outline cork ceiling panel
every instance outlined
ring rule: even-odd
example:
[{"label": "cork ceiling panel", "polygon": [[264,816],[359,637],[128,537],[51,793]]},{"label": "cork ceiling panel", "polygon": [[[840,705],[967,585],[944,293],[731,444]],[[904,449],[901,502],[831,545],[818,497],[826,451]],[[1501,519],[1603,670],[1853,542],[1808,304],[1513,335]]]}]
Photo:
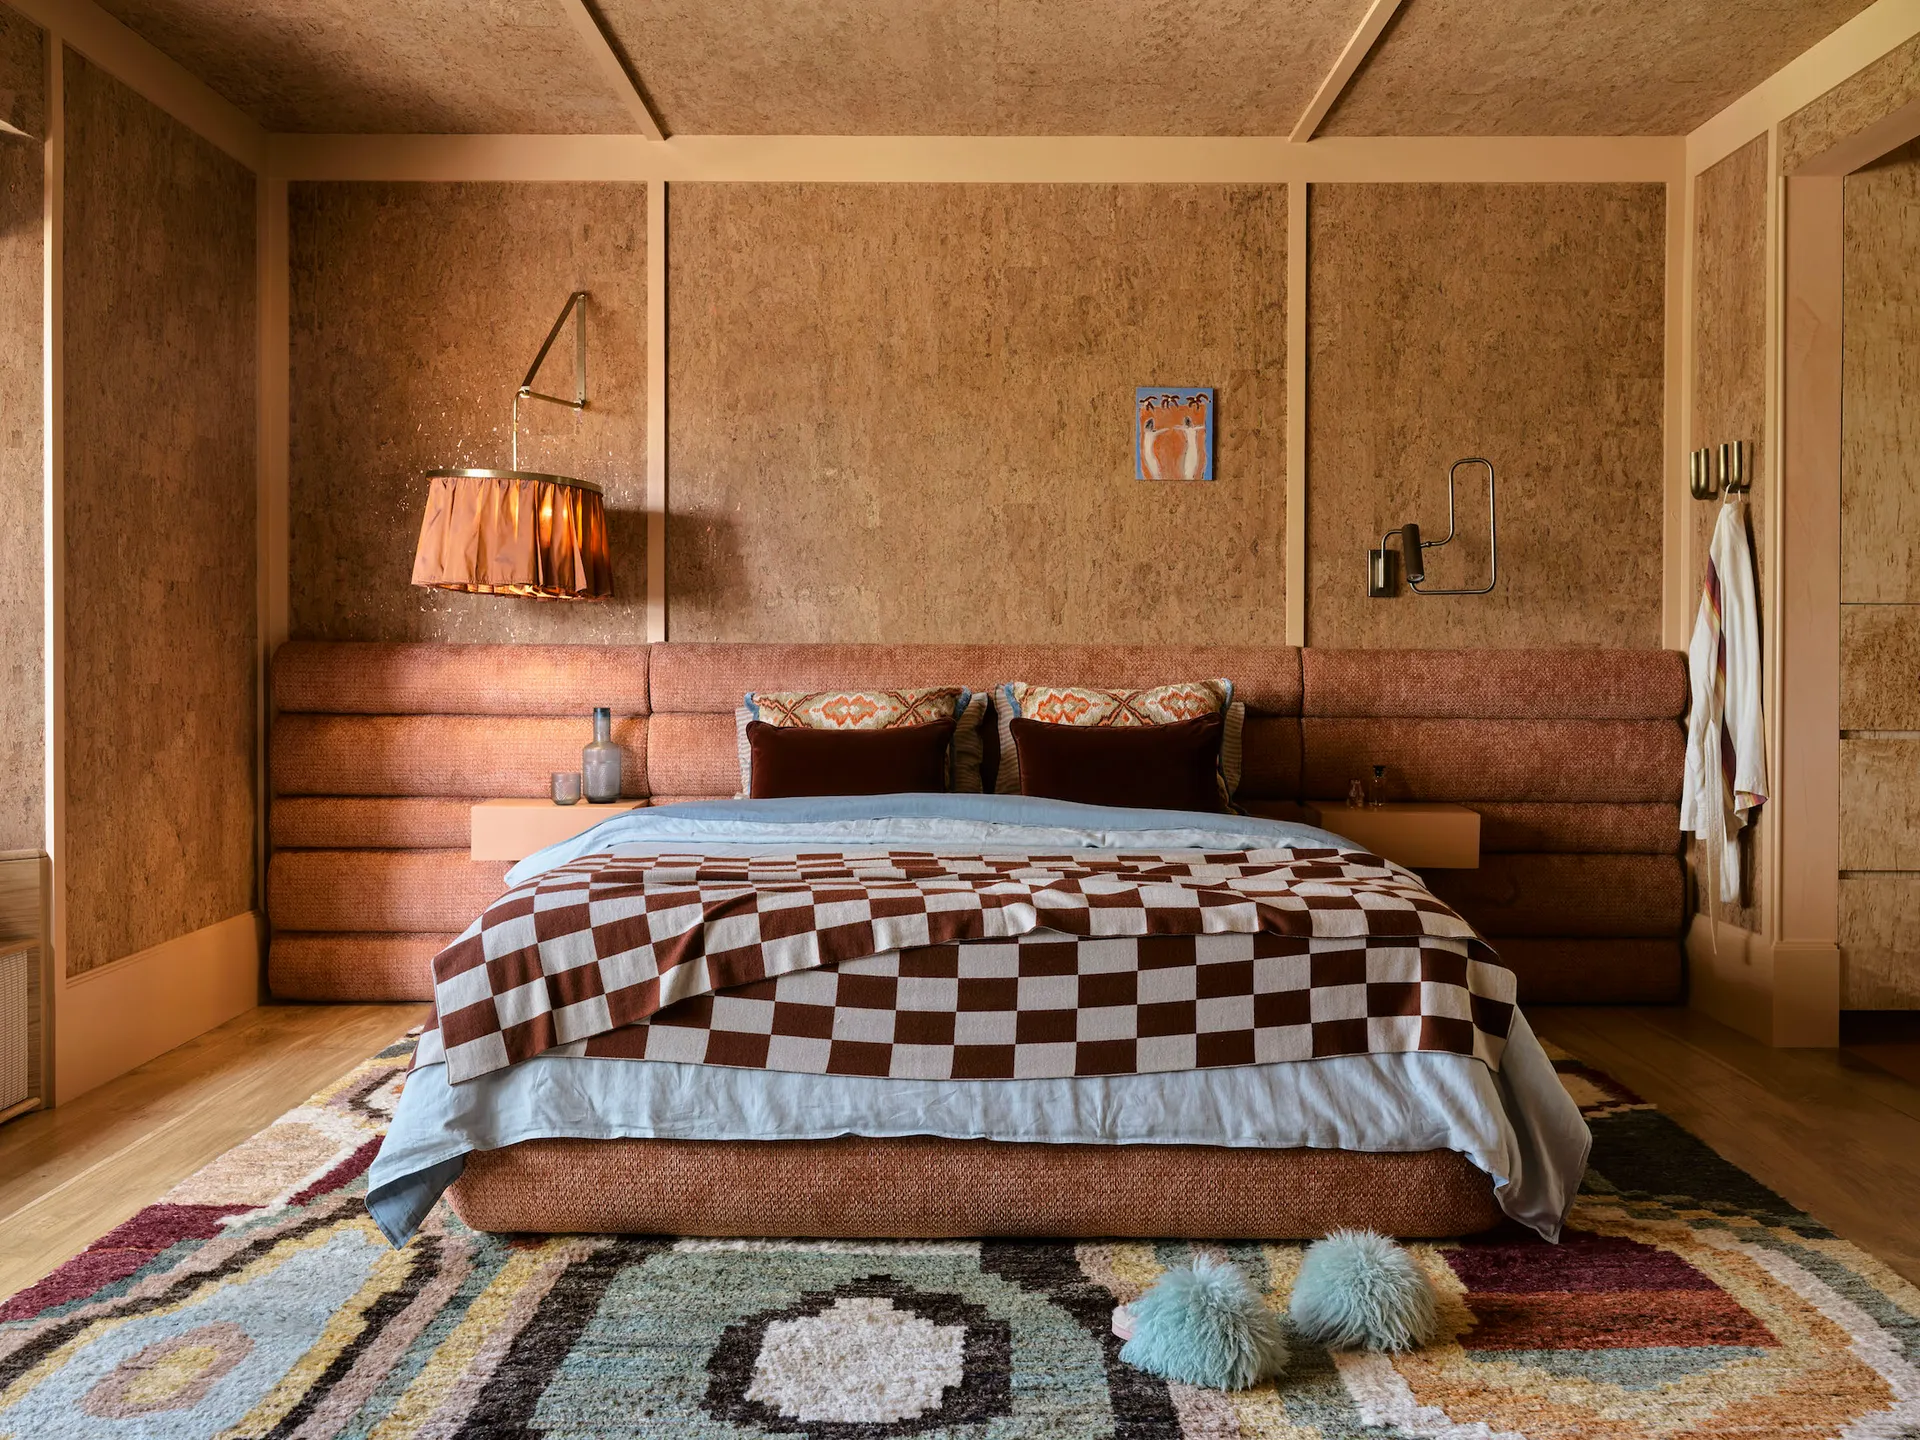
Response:
[{"label": "cork ceiling panel", "polygon": [[1502,0],[1405,0],[1392,24],[1319,131],[1322,135],[1469,135],[1682,134],[1691,130],[1866,7],[1870,0]]},{"label": "cork ceiling panel", "polygon": [[1366,0],[887,0],[815,0],[601,0],[601,14],[627,54],[632,56],[667,128],[680,133],[917,134],[1282,134],[1290,131],[1365,13]]},{"label": "cork ceiling panel", "polygon": [[291,0],[263,5],[257,0],[100,0],[104,8],[271,131],[294,133],[629,133],[637,127],[556,0]]}]

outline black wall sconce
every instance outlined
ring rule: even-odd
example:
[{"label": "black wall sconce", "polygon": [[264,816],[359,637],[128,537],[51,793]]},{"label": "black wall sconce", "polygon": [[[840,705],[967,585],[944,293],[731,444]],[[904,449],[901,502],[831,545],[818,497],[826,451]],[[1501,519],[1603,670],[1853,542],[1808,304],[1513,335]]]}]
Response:
[{"label": "black wall sconce", "polygon": [[[1397,593],[1395,553],[1386,543],[1395,536],[1399,537],[1399,567],[1404,570],[1409,589],[1423,595],[1478,595],[1492,592],[1497,582],[1497,514],[1495,469],[1489,460],[1474,456],[1454,462],[1448,474],[1449,529],[1445,537],[1436,541],[1422,539],[1419,526],[1411,521],[1383,534],[1381,547],[1369,551],[1367,594],[1373,598],[1391,597]],[[1456,537],[1455,508],[1455,477],[1460,467],[1482,465],[1487,474],[1490,535],[1490,576],[1485,586],[1466,588],[1439,588],[1423,585],[1426,575],[1424,551],[1451,543]]]},{"label": "black wall sconce", "polygon": [[1717,447],[1703,447],[1691,452],[1689,458],[1689,490],[1694,499],[1712,499],[1722,494],[1731,495],[1750,492],[1752,483],[1747,474],[1745,459],[1746,443],[1742,441],[1720,443]]}]

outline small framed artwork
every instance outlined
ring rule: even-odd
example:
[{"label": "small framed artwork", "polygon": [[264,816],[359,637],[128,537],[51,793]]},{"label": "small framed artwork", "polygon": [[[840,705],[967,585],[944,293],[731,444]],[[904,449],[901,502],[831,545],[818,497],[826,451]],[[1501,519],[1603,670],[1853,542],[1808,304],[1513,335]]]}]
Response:
[{"label": "small framed artwork", "polygon": [[1159,387],[1136,387],[1136,478],[1147,480],[1214,480],[1215,394],[1213,387]]}]

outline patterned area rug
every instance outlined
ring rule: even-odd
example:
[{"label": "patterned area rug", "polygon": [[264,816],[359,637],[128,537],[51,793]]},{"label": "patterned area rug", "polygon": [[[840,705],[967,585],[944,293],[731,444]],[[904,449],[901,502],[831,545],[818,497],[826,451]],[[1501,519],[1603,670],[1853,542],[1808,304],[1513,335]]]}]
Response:
[{"label": "patterned area rug", "polygon": [[[1735,1169],[1605,1076],[1556,1053],[1564,1084],[1586,1110],[1597,1136],[1592,1170],[1562,1247],[1516,1233],[1411,1248],[1442,1294],[1444,1340],[1407,1358],[1331,1353],[1295,1342],[1293,1366],[1279,1383],[1232,1396],[1168,1385],[1120,1364],[1110,1313],[1194,1251],[1184,1244],[734,1242],[636,1238],[500,1239],[470,1232],[443,1210],[406,1250],[389,1250],[362,1211],[363,1178],[410,1051],[394,1046],[210,1166],[0,1310],[0,1437],[528,1437],[810,1437],[814,1440],[1225,1437],[1638,1440],[1642,1437],[1920,1437],[1920,1292]],[[1300,1246],[1220,1246],[1285,1305]]]}]

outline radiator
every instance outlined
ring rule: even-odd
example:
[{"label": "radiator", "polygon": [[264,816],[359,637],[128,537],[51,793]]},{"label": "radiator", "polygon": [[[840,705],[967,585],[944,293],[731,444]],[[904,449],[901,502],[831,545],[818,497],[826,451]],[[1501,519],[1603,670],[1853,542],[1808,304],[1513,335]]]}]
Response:
[{"label": "radiator", "polygon": [[46,1045],[41,946],[46,858],[37,852],[0,852],[0,1121],[32,1109],[46,1100]]},{"label": "radiator", "polygon": [[34,1003],[32,980],[37,961],[37,947],[17,947],[0,954],[0,1112],[5,1112],[32,1097],[31,1059],[37,1028],[33,1023]]}]

